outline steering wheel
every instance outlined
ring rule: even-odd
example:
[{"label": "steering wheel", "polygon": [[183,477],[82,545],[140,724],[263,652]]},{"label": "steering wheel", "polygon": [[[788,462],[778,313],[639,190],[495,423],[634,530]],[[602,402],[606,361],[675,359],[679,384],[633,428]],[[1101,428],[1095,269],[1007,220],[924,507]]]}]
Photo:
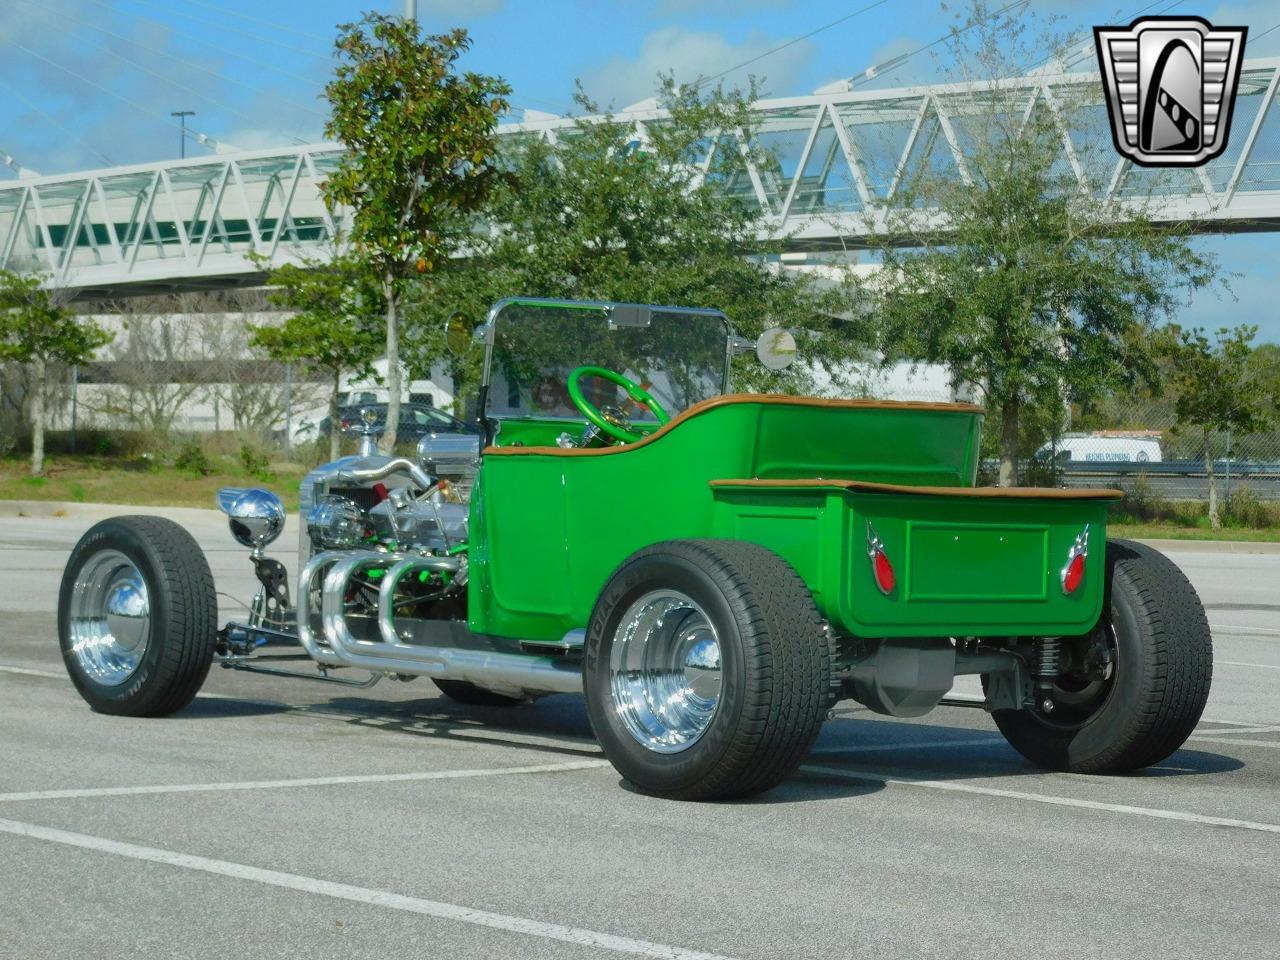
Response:
[{"label": "steering wheel", "polygon": [[615,440],[624,443],[638,442],[644,435],[628,429],[630,422],[620,411],[609,410],[608,415],[593,405],[583,394],[580,381],[583,377],[594,376],[607,380],[624,389],[632,400],[642,404],[654,415],[660,425],[668,421],[669,417],[658,401],[641,386],[623,375],[608,369],[596,366],[580,366],[570,373],[567,380],[568,393],[575,406],[590,423]]}]

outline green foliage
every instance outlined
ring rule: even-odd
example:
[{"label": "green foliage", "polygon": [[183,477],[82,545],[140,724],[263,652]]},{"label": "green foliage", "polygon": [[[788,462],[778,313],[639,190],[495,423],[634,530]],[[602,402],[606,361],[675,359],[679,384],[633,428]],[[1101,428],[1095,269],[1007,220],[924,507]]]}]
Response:
[{"label": "green foliage", "polygon": [[[1209,285],[1216,277],[1216,261],[1193,248],[1184,229],[1154,226],[1139,200],[1122,207],[1097,200],[1092,192],[1082,191],[1072,169],[1061,162],[1063,126],[1072,127],[1072,103],[1061,104],[1057,112],[1041,104],[1026,116],[1026,93],[996,86],[951,107],[960,112],[973,143],[966,144],[964,176],[952,168],[938,174],[928,162],[909,166],[887,216],[887,229],[875,235],[884,266],[873,282],[885,356],[947,364],[961,381],[985,391],[987,406],[1002,412],[1001,482],[1016,482],[1016,455],[1022,439],[1021,416],[1028,410],[1047,411],[1058,421],[1067,402],[1088,405],[1109,389],[1159,379],[1152,348],[1152,330],[1193,290]],[[956,36],[956,61],[992,76],[1011,75],[1026,44],[1017,38],[1016,12],[998,17],[977,3],[971,15],[974,29]],[[944,230],[921,217],[920,207],[938,208],[945,220]],[[934,149],[946,151],[946,140],[937,132]]]},{"label": "green foliage", "polygon": [[248,440],[242,440],[239,449],[239,460],[246,473],[264,483],[268,483],[274,481],[274,475],[270,470],[270,458],[267,452]]},{"label": "green foliage", "polygon": [[270,273],[268,283],[274,288],[268,295],[269,303],[289,313],[283,323],[253,327],[249,342],[275,360],[300,364],[315,371],[333,375],[344,371],[367,375],[380,345],[379,321],[382,310],[381,294],[353,256],[336,250],[331,258],[305,260],[300,263],[280,266]]},{"label": "green foliage", "polygon": [[27,366],[29,416],[32,429],[31,472],[38,475],[44,468],[44,419],[45,379],[48,363],[78,364],[88,360],[97,349],[110,341],[110,335],[90,319],[75,315],[61,305],[39,275],[20,275],[0,270],[0,362],[9,361]]},{"label": "green foliage", "polygon": [[379,281],[385,304],[385,335],[389,400],[387,428],[379,444],[386,453],[395,446],[401,396],[400,303],[405,279],[411,275],[428,276],[448,261],[470,237],[473,215],[482,207],[502,173],[495,161],[497,117],[506,111],[509,86],[502,79],[457,70],[459,57],[471,46],[465,30],[420,37],[417,22],[368,12],[359,22],[342,25],[335,49],[339,64],[326,91],[333,112],[325,133],[349,147],[339,165],[323,185],[326,202],[352,210],[352,240],[359,257]]},{"label": "green foliage", "polygon": [[[858,324],[837,318],[849,311],[849,288],[838,284],[821,289],[812,279],[779,270],[780,240],[761,241],[767,225],[752,193],[747,200],[724,194],[746,178],[738,142],[728,137],[717,143],[717,131],[739,129],[751,135],[753,89],[744,93],[676,87],[668,76],[660,79],[659,98],[671,119],[647,125],[647,140],[636,143],[636,127],[624,118],[605,114],[603,120],[581,120],[559,134],[554,144],[537,138],[504,140],[509,177],[495,193],[486,216],[497,227],[472,238],[472,256],[433,277],[433,292],[419,298],[418,311],[429,334],[413,345],[423,367],[439,347],[438,333],[448,315],[459,310],[478,320],[497,298],[514,295],[712,307],[724,310],[739,333],[752,337],[771,324],[792,327],[800,335],[802,355],[835,370],[841,360],[859,356],[867,338]],[[795,381],[800,369],[773,376],[754,364],[743,364],[755,387],[770,389],[806,386]],[[584,115],[599,114],[597,105],[580,89],[575,99]]]},{"label": "green foliage", "polygon": [[339,63],[326,91],[333,112],[325,133],[350,148],[323,187],[328,203],[349,206],[353,212],[352,241],[380,272],[402,276],[422,260],[428,272],[451,255],[467,225],[466,217],[481,207],[500,172],[494,160],[497,117],[506,111],[509,86],[502,80],[470,72],[457,73],[457,62],[471,45],[466,30],[420,37],[416,22],[369,12],[361,21],[342,25],[335,49]]},{"label": "green foliage", "polygon": [[1253,352],[1250,345],[1257,332],[1257,326],[1240,325],[1233,329],[1221,328],[1212,343],[1202,329],[1180,330],[1177,344],[1172,348],[1173,384],[1176,393],[1175,410],[1179,426],[1195,426],[1207,430],[1234,431],[1242,434],[1262,430],[1269,424],[1280,401],[1275,378],[1270,379],[1251,360]]},{"label": "green foliage", "polygon": [[174,460],[175,468],[198,476],[209,476],[213,471],[213,467],[202,445],[198,439],[193,437],[184,438],[179,447]]},{"label": "green foliage", "polygon": [[89,318],[75,315],[57,302],[51,291],[43,286],[44,277],[36,274],[17,274],[0,270],[0,359],[24,363],[41,362],[82,363],[90,359],[95,351],[113,338]]},{"label": "green foliage", "polygon": [[1257,332],[1256,326],[1241,325],[1233,329],[1221,328],[1212,343],[1201,329],[1181,330],[1176,343],[1170,347],[1176,396],[1175,411],[1179,428],[1197,427],[1203,435],[1208,496],[1208,515],[1211,526],[1216,529],[1220,526],[1211,435],[1212,431],[1230,431],[1243,435],[1266,428],[1277,409],[1276,383],[1261,376],[1251,364],[1251,343]]}]

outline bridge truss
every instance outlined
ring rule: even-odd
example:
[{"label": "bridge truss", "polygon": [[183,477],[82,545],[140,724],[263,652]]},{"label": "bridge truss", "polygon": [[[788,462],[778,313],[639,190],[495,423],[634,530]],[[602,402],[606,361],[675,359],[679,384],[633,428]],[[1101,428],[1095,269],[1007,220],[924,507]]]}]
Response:
[{"label": "bridge truss", "polygon": [[[948,85],[882,90],[842,89],[758,102],[757,151],[748,150],[737,132],[725,132],[715,143],[741,156],[739,171],[722,188],[763,210],[765,233],[784,238],[793,251],[855,249],[884,224],[884,211],[904,182],[921,170],[967,179],[966,157],[982,134],[981,98],[995,88],[1017,93],[1021,110],[1050,110],[1061,122],[1059,169],[1075,177],[1081,190],[1118,204],[1152,196],[1159,220],[1196,222],[1197,229],[1222,233],[1280,229],[1280,108],[1276,105],[1280,58],[1251,60],[1244,64],[1226,152],[1202,168],[1156,171],[1117,158],[1096,73],[1035,74],[987,85]],[[0,268],[47,273],[50,283],[93,298],[162,289],[194,289],[258,282],[263,269],[245,256],[258,253],[274,264],[327,255],[347,213],[325,208],[319,186],[341,158],[342,148],[332,143],[217,155],[0,183]],[[501,136],[556,138],[573,127],[574,119],[538,115],[500,128]],[[650,125],[664,122],[663,111],[642,105],[617,115],[634,125],[637,142],[642,145]]]}]

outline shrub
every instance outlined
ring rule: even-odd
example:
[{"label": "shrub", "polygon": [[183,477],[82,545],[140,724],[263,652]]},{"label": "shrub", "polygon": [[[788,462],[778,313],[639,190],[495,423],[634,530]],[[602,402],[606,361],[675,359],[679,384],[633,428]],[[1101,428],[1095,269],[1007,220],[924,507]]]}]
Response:
[{"label": "shrub", "polygon": [[239,459],[246,472],[255,478],[263,482],[270,482],[274,480],[274,476],[270,471],[270,458],[266,451],[247,440],[243,440],[240,445],[239,452]]},{"label": "shrub", "polygon": [[209,476],[213,471],[212,465],[201,443],[193,437],[188,437],[181,442],[174,460],[174,464],[177,469],[200,476]]}]

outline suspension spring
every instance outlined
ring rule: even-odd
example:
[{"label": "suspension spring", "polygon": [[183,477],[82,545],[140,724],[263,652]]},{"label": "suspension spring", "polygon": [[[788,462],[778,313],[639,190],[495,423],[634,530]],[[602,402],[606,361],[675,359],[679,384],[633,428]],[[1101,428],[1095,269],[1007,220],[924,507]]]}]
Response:
[{"label": "suspension spring", "polygon": [[1037,662],[1035,674],[1040,681],[1049,681],[1055,679],[1060,672],[1061,654],[1061,639],[1056,637],[1050,638],[1040,638],[1037,642]]}]

